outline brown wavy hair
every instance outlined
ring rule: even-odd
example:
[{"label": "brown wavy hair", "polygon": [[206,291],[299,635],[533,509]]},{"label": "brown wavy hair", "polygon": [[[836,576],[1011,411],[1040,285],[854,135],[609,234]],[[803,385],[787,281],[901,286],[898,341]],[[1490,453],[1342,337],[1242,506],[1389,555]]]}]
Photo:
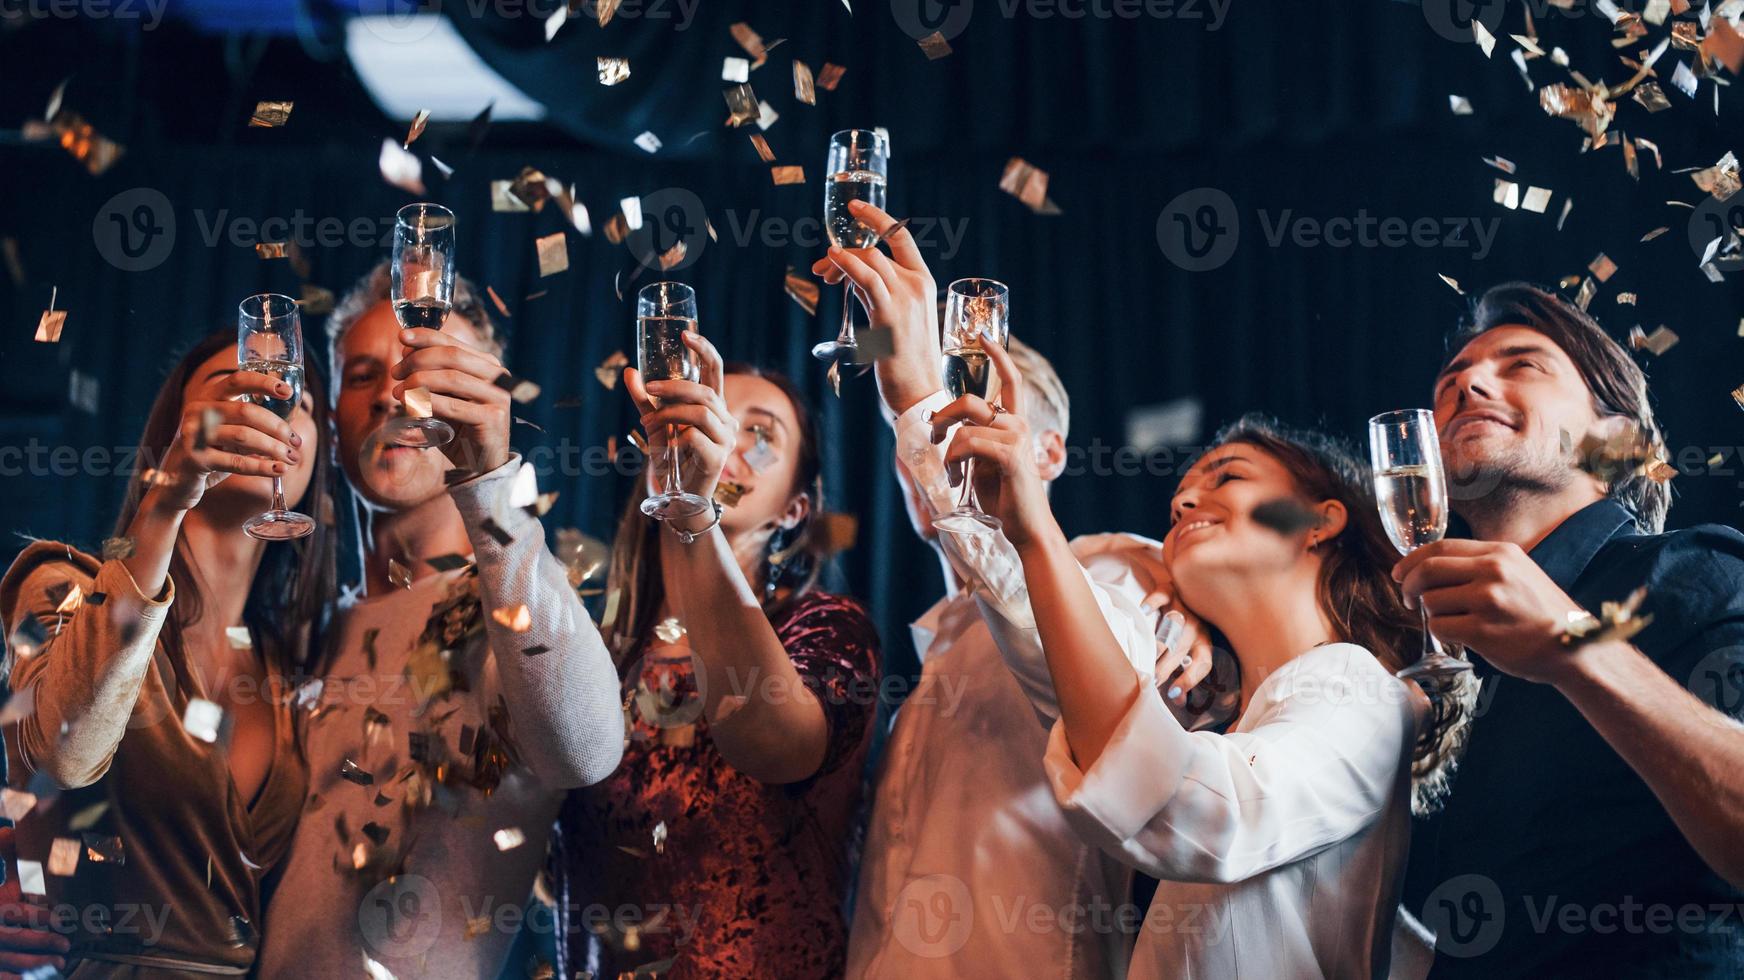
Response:
[{"label": "brown wavy hair", "polygon": [[[286,677],[309,672],[319,629],[336,591],[336,525],[331,515],[334,474],[331,458],[332,429],[322,381],[313,363],[305,367],[304,383],[311,402],[317,437],[311,480],[302,500],[287,500],[288,507],[316,517],[316,530],[301,539],[268,543],[249,589],[242,618],[267,669]],[[159,465],[178,432],[183,414],[183,392],[192,375],[203,362],[237,342],[236,329],[223,328],[197,341],[168,373],[151,407],[138,446],[134,473],[112,535],[125,536],[143,500],[149,470]],[[167,651],[178,658],[184,654],[183,631],[201,618],[204,603],[180,534],[169,562],[169,575],[176,585],[176,600],[160,635]]]},{"label": "brown wavy hair", "polygon": [[[797,467],[791,493],[804,493],[810,500],[807,517],[791,529],[778,529],[765,544],[757,579],[749,583],[760,599],[766,614],[773,617],[794,600],[814,590],[828,560],[828,542],[821,531],[823,508],[820,443],[815,416],[801,391],[782,373],[739,362],[726,362],[724,374],[756,376],[773,384],[791,401],[799,425]],[[615,534],[606,586],[607,596],[617,595],[615,614],[600,625],[621,671],[628,664],[633,653],[650,633],[665,594],[659,547],[660,524],[640,513],[641,481],[628,497]]]},{"label": "brown wavy hair", "polygon": [[[1389,571],[1399,558],[1380,519],[1370,469],[1347,443],[1323,432],[1287,427],[1268,417],[1250,413],[1221,429],[1208,450],[1234,443],[1251,445],[1278,459],[1291,474],[1305,504],[1337,499],[1349,515],[1344,530],[1323,543],[1316,599],[1341,640],[1362,646],[1394,673],[1421,658],[1422,636],[1420,616],[1406,607]],[[1412,765],[1414,814],[1426,815],[1437,810],[1447,790],[1473,714],[1477,688],[1469,671],[1439,685],[1421,684],[1433,707],[1429,725],[1419,732]]]}]

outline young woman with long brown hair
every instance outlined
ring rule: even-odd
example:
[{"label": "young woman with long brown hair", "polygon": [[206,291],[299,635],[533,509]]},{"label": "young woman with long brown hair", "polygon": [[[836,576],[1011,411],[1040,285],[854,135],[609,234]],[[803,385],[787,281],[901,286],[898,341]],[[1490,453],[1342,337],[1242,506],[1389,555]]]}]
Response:
[{"label": "young woman with long brown hair", "polygon": [[700,381],[642,381],[633,368],[624,377],[651,443],[649,488],[658,487],[668,426],[679,426],[682,489],[712,501],[727,482],[732,505],[656,524],[640,514],[637,494],[625,510],[614,546],[605,632],[619,659],[629,732],[623,763],[609,780],[573,793],[564,817],[570,901],[611,913],[566,928],[574,968],[607,977],[671,959],[662,976],[829,977],[843,971],[847,932],[842,910],[850,875],[848,842],[859,803],[879,662],[878,639],[868,616],[855,601],[821,592],[815,584],[829,545],[822,507],[818,431],[798,392],[779,374],[724,363],[709,341],[691,332],[685,337],[700,362]]},{"label": "young woman with long brown hair", "polygon": [[[276,475],[292,508],[320,516],[329,493],[327,402],[318,376],[309,372],[301,403],[286,420],[241,397],[288,397],[291,390],[275,378],[238,369],[234,329],[201,339],[173,369],[150,409],[126,503],[102,558],[56,542],[35,541],[0,581],[0,611],[9,635],[40,630],[41,642],[12,645],[11,680],[15,699],[31,697],[34,710],[4,730],[13,786],[58,789],[17,823],[18,858],[42,865],[50,902],[81,909],[69,954],[75,976],[243,975],[251,969],[258,943],[263,882],[287,850],[307,781],[293,726],[286,681],[299,673],[334,586],[332,521],[298,541],[266,543],[245,535],[243,523],[269,506]],[[221,724],[198,701],[222,710]]]},{"label": "young woman with long brown hair", "polygon": [[[1390,960],[1413,809],[1426,810],[1444,783],[1469,711],[1469,680],[1431,699],[1394,675],[1420,648],[1419,627],[1388,574],[1396,559],[1380,525],[1367,469],[1337,443],[1317,433],[1295,433],[1251,416],[1227,428],[1184,476],[1171,503],[1173,523],[1163,550],[1171,581],[1167,615],[1186,628],[1157,675],[1173,688],[1163,693],[1142,683],[1105,624],[1026,459],[1029,433],[1017,410],[1025,394],[1007,353],[989,344],[1004,385],[998,409],[969,396],[935,415],[935,439],[961,421],[946,456],[951,463],[971,460],[982,506],[1001,520],[1022,561],[1060,710],[1045,760],[1057,799],[1081,834],[1119,859],[1160,880],[1134,951],[1129,977],[1383,976]],[[1240,673],[1239,717],[1226,733],[1185,730],[1163,701],[1183,696],[1174,675],[1202,676],[1205,666],[1180,651],[1206,649],[1194,632],[1214,627],[1232,648]]]}]

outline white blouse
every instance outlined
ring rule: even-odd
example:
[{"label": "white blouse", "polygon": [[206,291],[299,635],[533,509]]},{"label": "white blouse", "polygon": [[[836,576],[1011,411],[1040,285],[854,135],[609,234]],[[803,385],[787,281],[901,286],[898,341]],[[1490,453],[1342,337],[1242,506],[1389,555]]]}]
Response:
[{"label": "white blouse", "polygon": [[1085,772],[1074,762],[1061,725],[1053,727],[1045,763],[1056,796],[1077,832],[1120,860],[1160,880],[1137,942],[1128,976],[1134,978],[1350,978],[1387,976],[1409,837],[1410,765],[1418,722],[1408,688],[1361,646],[1339,642],[1307,650],[1264,680],[1230,733],[1186,732],[1151,686],[1144,685],[1102,756]]}]

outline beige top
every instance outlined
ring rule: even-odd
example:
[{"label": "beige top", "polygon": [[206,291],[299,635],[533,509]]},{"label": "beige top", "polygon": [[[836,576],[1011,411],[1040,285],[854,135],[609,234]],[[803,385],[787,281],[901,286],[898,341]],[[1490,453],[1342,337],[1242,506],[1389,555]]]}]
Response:
[{"label": "beige top", "polygon": [[[188,732],[182,723],[188,702],[209,696],[189,664],[173,660],[157,638],[174,599],[173,581],[158,598],[143,596],[126,567],[45,540],[26,548],[0,582],[0,616],[9,637],[27,615],[35,615],[49,638],[37,652],[10,664],[14,699],[33,698],[33,710],[4,728],[12,788],[35,790],[44,800],[17,824],[18,859],[42,863],[49,903],[78,910],[70,964],[74,977],[244,974],[255,960],[262,903],[262,880],[285,855],[301,806],[308,775],[297,745],[288,698],[271,688],[261,694],[275,701],[275,754],[267,777],[253,802],[242,799],[231,778],[222,740],[213,745]],[[75,586],[84,597],[75,609],[65,598]]]}]

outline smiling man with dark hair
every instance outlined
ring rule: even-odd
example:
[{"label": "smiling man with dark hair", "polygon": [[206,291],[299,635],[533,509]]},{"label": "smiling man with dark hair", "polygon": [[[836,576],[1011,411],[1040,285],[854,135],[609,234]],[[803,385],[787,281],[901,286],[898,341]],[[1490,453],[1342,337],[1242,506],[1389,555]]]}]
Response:
[{"label": "smiling man with dark hair", "polygon": [[[1575,449],[1587,437],[1630,440],[1663,454],[1643,371],[1585,312],[1545,290],[1516,282],[1489,290],[1450,344],[1453,354],[1435,382],[1434,409],[1454,510],[1470,525],[1472,539],[1440,541],[1411,553],[1393,571],[1409,602],[1425,604],[1436,635],[1470,648],[1487,690],[1446,809],[1414,843],[1412,895],[1427,896],[1423,917],[1439,932],[1435,976],[1737,977],[1744,968],[1744,924],[1736,921],[1744,877],[1744,705],[1723,686],[1744,660],[1744,534],[1713,524],[1662,534],[1670,490],[1637,469],[1610,478],[1576,465]],[[1622,616],[1571,641],[1568,629],[1639,589],[1647,590],[1638,614],[1653,620],[1638,636],[1612,627]]]}]

